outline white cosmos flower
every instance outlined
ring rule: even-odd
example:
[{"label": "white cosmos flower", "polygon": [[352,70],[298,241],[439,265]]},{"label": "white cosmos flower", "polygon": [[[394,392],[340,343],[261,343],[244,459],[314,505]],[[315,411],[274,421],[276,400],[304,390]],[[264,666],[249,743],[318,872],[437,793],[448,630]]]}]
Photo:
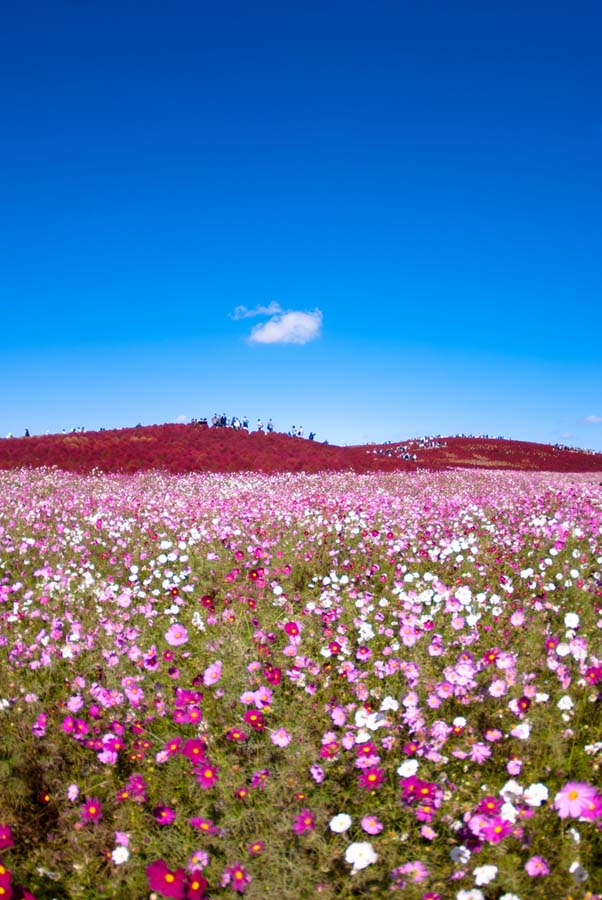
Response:
[{"label": "white cosmos flower", "polygon": [[475,884],[480,885],[486,885],[495,879],[498,869],[496,865],[485,864],[485,865],[475,868],[473,872],[475,879]]},{"label": "white cosmos flower", "polygon": [[341,834],[348,830],[352,823],[352,818],[347,814],[341,813],[336,815],[330,820],[329,827],[334,833]]},{"label": "white cosmos flower", "polygon": [[578,614],[570,612],[566,614],[564,618],[564,623],[566,627],[571,629],[575,629],[579,626],[580,622],[580,618]]},{"label": "white cosmos flower", "polygon": [[561,710],[571,710],[574,704],[570,696],[566,695],[561,697],[556,706]]},{"label": "white cosmos flower", "polygon": [[130,852],[127,847],[123,846],[118,846],[112,851],[111,855],[113,862],[117,865],[127,862],[130,856]]},{"label": "white cosmos flower", "polygon": [[526,788],[523,797],[524,801],[530,806],[535,807],[539,807],[548,799],[549,793],[547,787],[541,783],[535,783]]},{"label": "white cosmos flower", "polygon": [[574,861],[569,868],[570,873],[577,883],[582,883],[586,881],[589,877],[589,872],[581,866],[578,861]]},{"label": "white cosmos flower", "polygon": [[511,735],[517,738],[522,740],[526,740],[530,736],[531,728],[529,721],[524,721],[515,726],[511,731]]},{"label": "white cosmos flower", "polygon": [[359,871],[376,862],[378,858],[377,854],[374,850],[371,843],[367,842],[354,842],[348,846],[345,852],[345,861],[352,866],[351,875],[355,874]]},{"label": "white cosmos flower", "polygon": [[380,707],[381,711],[389,711],[387,710],[397,711],[399,708],[399,704],[397,700],[390,696],[386,696],[383,700]]},{"label": "white cosmos flower", "polygon": [[470,859],[471,852],[468,848],[463,845],[453,848],[450,852],[450,856],[453,862],[464,864]]},{"label": "white cosmos flower", "polygon": [[416,774],[419,767],[419,762],[414,759],[408,759],[401,763],[397,769],[397,773],[400,777],[405,778],[411,777]]},{"label": "white cosmos flower", "polygon": [[513,824],[516,822],[517,816],[517,809],[513,804],[509,802],[505,802],[502,806],[500,812],[500,817],[505,821],[507,821]]}]

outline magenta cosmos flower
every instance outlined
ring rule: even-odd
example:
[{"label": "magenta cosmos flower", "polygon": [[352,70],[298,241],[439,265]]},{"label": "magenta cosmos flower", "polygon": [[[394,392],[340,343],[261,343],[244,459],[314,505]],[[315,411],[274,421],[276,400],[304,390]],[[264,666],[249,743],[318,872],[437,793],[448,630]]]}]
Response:
[{"label": "magenta cosmos flower", "polygon": [[0,824],[0,850],[9,848],[14,845],[12,833],[10,826]]},{"label": "magenta cosmos flower", "polygon": [[307,808],[303,808],[298,816],[296,816],[293,825],[294,834],[300,835],[307,831],[311,831],[315,829],[315,819],[313,813]]},{"label": "magenta cosmos flower", "polygon": [[260,710],[248,710],[244,716],[244,722],[256,731],[262,731],[265,727],[265,723],[263,715]]},{"label": "magenta cosmos flower", "polygon": [[172,898],[175,900],[184,900],[186,874],[183,868],[171,871],[164,860],[156,860],[147,867],[146,872],[149,886],[152,891],[157,891],[165,897]]},{"label": "magenta cosmos flower", "polygon": [[377,767],[372,766],[362,771],[358,776],[358,783],[360,787],[366,790],[374,790],[380,788],[386,779],[385,771]]},{"label": "magenta cosmos flower", "polygon": [[80,812],[82,821],[86,823],[91,822],[97,825],[102,817],[102,808],[100,802],[97,798],[87,798],[86,802],[80,806]]},{"label": "magenta cosmos flower", "polygon": [[198,829],[206,834],[219,835],[222,831],[217,827],[215,826],[212,820],[201,817],[192,817],[188,820],[191,827]]},{"label": "magenta cosmos flower", "polygon": [[258,840],[259,841],[254,841],[247,846],[247,850],[249,854],[253,856],[257,856],[264,852],[265,848],[265,842]]},{"label": "magenta cosmos flower", "polygon": [[188,641],[188,633],[186,628],[182,625],[178,623],[172,624],[165,634],[165,639],[170,646],[180,646]]},{"label": "magenta cosmos flower", "polygon": [[195,773],[196,781],[202,789],[210,789],[216,784],[219,779],[217,767],[210,764],[207,764],[195,769]]},{"label": "magenta cosmos flower", "polygon": [[592,805],[595,805],[597,797],[597,792],[595,787],[586,782],[567,782],[556,795],[554,801],[554,806],[558,813],[559,817],[564,818],[569,817],[578,818],[588,812]]},{"label": "magenta cosmos flower", "polygon": [[1,896],[9,899],[13,896],[12,887],[12,874],[3,864],[0,859],[0,886]]},{"label": "magenta cosmos flower", "polygon": [[159,825],[170,825],[174,822],[176,815],[175,811],[169,807],[158,805],[153,811],[153,816]]},{"label": "magenta cosmos flower", "polygon": [[251,880],[251,877],[245,868],[238,863],[224,869],[221,879],[221,883],[222,887],[229,885],[233,890],[242,894],[245,892]]},{"label": "magenta cosmos flower", "polygon": [[208,885],[208,881],[203,876],[201,870],[195,869],[190,874],[186,892],[186,900],[203,900],[206,896],[206,892]]},{"label": "magenta cosmos flower", "polygon": [[205,755],[207,747],[206,742],[199,738],[189,738],[185,743],[181,749],[181,753],[192,761],[197,763],[201,760],[205,759]]}]

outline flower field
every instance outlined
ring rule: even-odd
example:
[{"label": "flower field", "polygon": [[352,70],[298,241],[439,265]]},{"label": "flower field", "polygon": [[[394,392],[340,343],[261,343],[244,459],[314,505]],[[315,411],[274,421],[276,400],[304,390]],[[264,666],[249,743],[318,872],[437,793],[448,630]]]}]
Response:
[{"label": "flower field", "polygon": [[70,898],[278,898],[282,900],[404,897],[410,900],[554,900],[602,896],[602,491],[600,474],[557,474],[471,470],[309,474],[75,474],[53,469],[14,469],[0,475],[0,898]]}]

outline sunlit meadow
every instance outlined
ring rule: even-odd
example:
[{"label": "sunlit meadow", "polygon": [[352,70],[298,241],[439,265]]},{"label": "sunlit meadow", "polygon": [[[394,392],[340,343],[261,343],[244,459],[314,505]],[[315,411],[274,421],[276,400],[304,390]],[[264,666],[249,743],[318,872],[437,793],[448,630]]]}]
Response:
[{"label": "sunlit meadow", "polygon": [[244,894],[249,900],[402,896],[411,900],[515,900],[581,898],[602,892],[602,490],[599,476],[487,472],[297,475],[73,475],[51,469],[0,472],[0,898],[226,898]]}]

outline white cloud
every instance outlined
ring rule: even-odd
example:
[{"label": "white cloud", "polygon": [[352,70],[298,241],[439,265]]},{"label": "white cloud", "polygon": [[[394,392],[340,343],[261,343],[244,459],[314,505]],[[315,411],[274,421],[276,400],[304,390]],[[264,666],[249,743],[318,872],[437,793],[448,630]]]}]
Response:
[{"label": "white cloud", "polygon": [[249,309],[243,305],[237,306],[234,311],[230,314],[230,318],[237,320],[258,316],[272,316],[283,312],[280,306],[277,302],[273,301],[267,306],[257,306],[253,309]]},{"label": "white cloud", "polygon": [[272,301],[268,306],[259,305],[251,309],[241,305],[236,307],[229,317],[234,320],[240,320],[260,316],[268,318],[266,322],[254,326],[247,338],[249,343],[260,344],[272,344],[285,343],[302,345],[320,336],[323,318],[322,312],[317,308],[312,311],[283,310],[279,303]]},{"label": "white cloud", "polygon": [[323,319],[322,312],[316,308],[313,312],[292,311],[275,313],[266,323],[256,325],[252,330],[248,339],[250,343],[265,344],[290,343],[302,345],[319,337]]},{"label": "white cloud", "polygon": [[176,420],[177,424],[178,423],[184,424],[188,422],[188,416],[184,415],[179,415]]},{"label": "white cloud", "polygon": [[585,417],[584,421],[589,424],[598,424],[602,423],[602,416],[594,415],[589,415]]}]

